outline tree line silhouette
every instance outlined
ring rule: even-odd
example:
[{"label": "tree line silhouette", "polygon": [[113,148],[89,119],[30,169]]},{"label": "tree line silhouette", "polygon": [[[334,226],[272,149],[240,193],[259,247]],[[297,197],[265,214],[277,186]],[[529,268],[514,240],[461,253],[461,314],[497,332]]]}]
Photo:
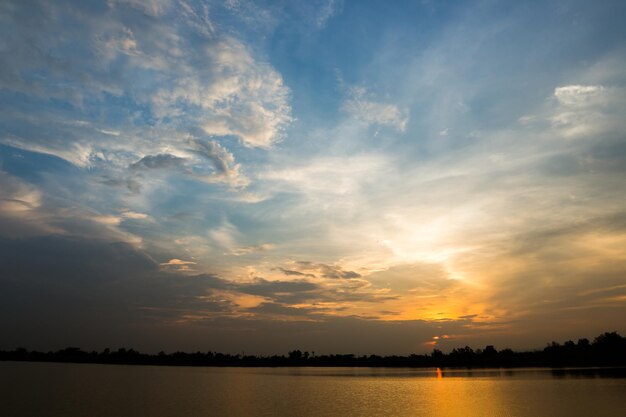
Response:
[{"label": "tree line silhouette", "polygon": [[393,355],[389,356],[342,354],[318,355],[313,352],[294,350],[285,355],[260,356],[240,354],[226,354],[209,351],[192,353],[178,352],[167,354],[162,351],[157,354],[141,353],[133,349],[120,348],[114,351],[107,348],[100,352],[93,351],[87,352],[75,347],[70,347],[53,352],[30,351],[24,348],[18,348],[12,351],[0,351],[0,360],[8,361],[58,362],[115,364],[190,366],[313,366],[422,367],[548,367],[626,366],[626,337],[622,337],[616,332],[605,332],[592,340],[580,339],[576,343],[570,340],[562,344],[551,342],[543,350],[516,352],[510,349],[497,350],[494,346],[487,346],[483,349],[473,349],[468,346],[454,349],[447,354],[435,348],[431,354],[402,356]]}]

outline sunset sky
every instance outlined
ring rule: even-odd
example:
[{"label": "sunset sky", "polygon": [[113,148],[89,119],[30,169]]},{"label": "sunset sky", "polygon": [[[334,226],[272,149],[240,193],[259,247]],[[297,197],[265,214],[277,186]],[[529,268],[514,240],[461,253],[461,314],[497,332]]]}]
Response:
[{"label": "sunset sky", "polygon": [[609,330],[626,334],[626,7],[625,1],[375,1],[307,0],[279,1],[105,0],[99,1],[3,0],[0,9],[0,348],[56,349],[67,346],[95,349],[124,346],[146,351],[201,350],[266,354],[298,349],[327,353],[421,353],[454,347],[541,348],[549,341],[592,337]]}]

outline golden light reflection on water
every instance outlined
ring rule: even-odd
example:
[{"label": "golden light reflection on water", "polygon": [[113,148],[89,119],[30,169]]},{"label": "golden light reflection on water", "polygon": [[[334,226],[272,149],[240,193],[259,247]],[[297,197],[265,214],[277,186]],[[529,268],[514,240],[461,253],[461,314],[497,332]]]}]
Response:
[{"label": "golden light reflection on water", "polygon": [[[438,384],[430,384],[428,395],[416,404],[411,405],[416,410],[422,410],[418,415],[422,415],[442,417],[475,417],[508,416],[510,411],[502,397],[497,381],[490,379],[480,379],[464,377],[449,377],[437,371]],[[418,385],[421,381],[415,381]]]}]

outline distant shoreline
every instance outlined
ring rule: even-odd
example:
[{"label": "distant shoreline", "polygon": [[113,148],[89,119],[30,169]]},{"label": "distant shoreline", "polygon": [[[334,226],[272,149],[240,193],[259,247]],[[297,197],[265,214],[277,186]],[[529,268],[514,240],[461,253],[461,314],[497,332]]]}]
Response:
[{"label": "distant shoreline", "polygon": [[272,369],[280,368],[284,369],[295,368],[342,369],[350,368],[359,369],[375,369],[379,370],[390,369],[422,370],[425,372],[429,371],[435,373],[439,370],[446,376],[461,376],[475,372],[488,374],[514,372],[512,373],[529,372],[550,372],[555,375],[582,376],[596,375],[601,376],[615,376],[626,379],[626,365],[588,366],[499,366],[495,367],[471,366],[446,366],[442,367],[430,366],[372,365],[339,365],[321,364],[313,365],[309,364],[301,365],[292,364],[278,365],[261,365],[211,364],[205,365],[197,364],[129,363],[105,362],[91,362],[28,360],[0,359],[0,363],[54,364],[83,365],[123,366],[179,368],[226,368],[259,369],[263,368]]},{"label": "distant shoreline", "polygon": [[626,337],[622,337],[616,332],[600,334],[591,342],[587,339],[581,339],[576,343],[568,341],[563,344],[552,342],[542,350],[521,352],[515,352],[510,349],[497,350],[492,346],[474,350],[468,346],[454,349],[447,354],[435,349],[431,354],[402,356],[394,355],[389,356],[342,354],[321,355],[295,350],[286,355],[260,356],[211,352],[201,352],[189,353],[182,352],[151,354],[141,353],[133,349],[121,348],[115,351],[108,350],[87,352],[75,347],[71,347],[53,352],[30,351],[22,347],[11,351],[0,351],[0,361],[12,361],[133,365],[173,366],[226,367],[360,367],[383,368],[442,368],[446,369],[463,368],[477,369],[496,368],[568,368],[593,369],[626,367]]}]

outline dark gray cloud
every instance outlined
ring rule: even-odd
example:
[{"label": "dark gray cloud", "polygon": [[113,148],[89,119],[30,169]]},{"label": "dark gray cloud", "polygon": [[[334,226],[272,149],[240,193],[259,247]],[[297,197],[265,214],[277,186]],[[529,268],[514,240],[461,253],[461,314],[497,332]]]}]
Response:
[{"label": "dark gray cloud", "polygon": [[[386,354],[400,353],[431,352],[433,347],[425,343],[432,341],[433,336],[446,334],[452,335],[467,331],[468,320],[460,320],[438,323],[419,320],[393,321],[384,321],[355,317],[327,317],[323,319],[302,317],[300,320],[296,315],[277,306],[264,307],[285,313],[291,313],[291,320],[278,320],[274,321],[264,320],[223,318],[215,320],[196,323],[196,330],[206,329],[214,338],[210,344],[220,350],[226,350],[235,342],[247,353],[266,353],[285,352],[295,349],[314,351],[318,354],[329,353]],[[480,347],[494,343],[498,349],[508,346],[503,339],[490,339],[477,334],[473,341]],[[467,344],[465,340],[452,338],[446,340],[446,350]]]},{"label": "dark gray cloud", "polygon": [[[428,323],[385,324],[357,318],[338,318],[323,314],[328,310],[314,307],[294,308],[289,302],[305,298],[324,297],[324,290],[319,284],[303,281],[278,282],[257,279],[249,283],[237,283],[207,274],[191,276],[161,271],[156,261],[128,244],[59,236],[49,236],[24,239],[0,239],[0,332],[3,336],[0,348],[11,348],[21,345],[44,350],[76,345],[89,349],[123,345],[148,350],[171,349],[214,349],[233,352],[243,349],[249,352],[272,353],[285,351],[296,346],[319,351],[384,352],[413,351],[434,331]],[[263,296],[274,300],[242,311],[255,314],[256,318],[238,317],[234,312],[238,308],[219,294],[224,291]],[[367,343],[370,333],[382,329],[402,342],[398,345]],[[264,318],[272,316],[291,316],[298,323],[290,324]],[[318,317],[319,323],[309,323],[312,317]],[[421,331],[405,333],[414,326]]]},{"label": "dark gray cloud", "polygon": [[317,272],[321,276],[325,278],[342,279],[348,279],[359,278],[362,276],[356,272],[352,271],[345,271],[342,267],[334,265],[329,265],[321,263],[315,263],[308,261],[297,261],[296,264],[298,268],[304,271],[312,271]]},{"label": "dark gray cloud", "polygon": [[[215,141],[209,141],[197,139],[189,139],[188,143],[191,147],[187,151],[193,153],[197,158],[186,158],[164,153],[145,156],[130,165],[129,169],[137,175],[146,170],[163,170],[182,173],[190,177],[210,183],[226,183],[233,187],[245,187],[249,181],[241,172],[241,166],[235,162],[234,156],[224,147]],[[199,168],[197,162],[203,162],[208,161],[209,168]]]},{"label": "dark gray cloud", "polygon": [[141,193],[141,183],[133,178],[116,178],[112,176],[108,175],[104,175],[97,181],[100,183],[112,187],[125,187],[129,191],[135,194]]},{"label": "dark gray cloud", "polygon": [[[5,336],[2,347],[8,348],[15,344],[37,343],[31,347],[55,347],[61,344],[74,344],[86,346],[101,343],[123,342],[130,333],[147,331],[153,327],[194,326],[197,321],[208,320],[207,325],[222,317],[239,317],[243,313],[253,313],[259,317],[256,321],[247,321],[240,317],[237,326],[263,325],[262,317],[268,320],[275,316],[315,316],[322,318],[325,309],[316,307],[298,308],[291,306],[296,303],[326,301],[379,301],[377,296],[359,292],[359,287],[328,288],[320,284],[304,280],[286,281],[271,281],[259,278],[249,282],[235,282],[209,274],[187,275],[163,270],[154,259],[127,243],[54,235],[20,239],[0,238],[0,332]],[[269,300],[254,308],[242,309],[227,297],[224,293],[256,295]]]},{"label": "dark gray cloud", "polygon": [[185,164],[185,159],[169,154],[158,154],[154,155],[149,155],[145,156],[141,159],[135,163],[131,164],[130,168],[134,170],[151,169],[173,169],[180,168]]},{"label": "dark gray cloud", "polygon": [[[39,343],[46,343],[57,337],[68,337],[68,332],[91,334],[90,328],[111,331],[119,326],[129,331],[128,326],[144,326],[154,320],[154,315],[158,312],[158,322],[173,321],[188,313],[201,314],[208,311],[227,311],[232,307],[219,299],[198,297],[204,295],[210,296],[212,289],[225,288],[229,285],[224,280],[210,275],[189,276],[171,274],[160,271],[157,263],[148,256],[127,244],[58,236],[48,236],[25,239],[0,239],[0,263],[2,270],[0,281],[1,327],[3,334],[10,334],[13,341],[21,339],[32,340],[38,333],[37,329],[42,326],[50,329]],[[69,337],[68,343],[74,338]]]},{"label": "dark gray cloud", "polygon": [[318,298],[323,291],[323,287],[319,284],[303,280],[287,281],[271,281],[261,278],[257,278],[251,283],[244,283],[237,285],[237,290],[247,294],[271,298],[276,301],[287,303],[298,303],[307,301]]},{"label": "dark gray cloud", "polygon": [[294,307],[279,303],[262,303],[257,306],[247,309],[248,312],[261,313],[265,315],[279,316],[300,317],[305,317],[311,320],[317,319],[318,320],[323,318],[319,315],[330,310],[324,308]]},{"label": "dark gray cloud", "polygon": [[314,278],[315,276],[314,274],[308,273],[304,273],[299,271],[286,269],[281,267],[275,268],[275,270],[277,270],[281,271],[284,275],[291,276],[301,276]]},{"label": "dark gray cloud", "polygon": [[386,294],[380,294],[368,290],[368,283],[364,281],[356,281],[350,280],[337,285],[330,286],[323,283],[312,282],[302,279],[288,281],[268,280],[256,277],[253,282],[233,284],[233,289],[240,292],[269,298],[278,303],[293,304],[324,302],[362,302],[377,303],[398,298],[398,295]]}]

